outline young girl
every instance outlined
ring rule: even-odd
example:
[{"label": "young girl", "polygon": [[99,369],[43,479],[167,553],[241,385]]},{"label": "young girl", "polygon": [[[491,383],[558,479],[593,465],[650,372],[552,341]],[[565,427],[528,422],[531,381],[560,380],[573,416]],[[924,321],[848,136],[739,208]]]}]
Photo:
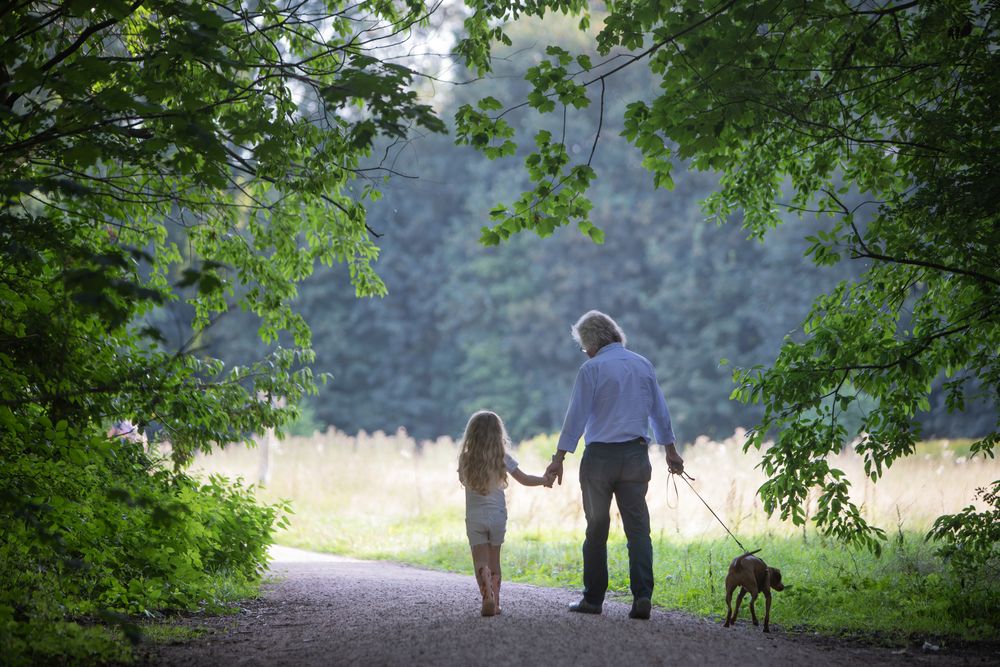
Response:
[{"label": "young girl", "polygon": [[500,613],[499,596],[501,581],[500,553],[505,534],[507,514],[504,492],[508,472],[524,486],[551,486],[554,479],[526,474],[519,469],[517,462],[506,450],[510,442],[502,421],[498,415],[489,411],[479,411],[472,415],[466,427],[459,459],[458,477],[466,490],[466,527],[472,553],[475,574],[482,596],[481,615],[490,616]]}]

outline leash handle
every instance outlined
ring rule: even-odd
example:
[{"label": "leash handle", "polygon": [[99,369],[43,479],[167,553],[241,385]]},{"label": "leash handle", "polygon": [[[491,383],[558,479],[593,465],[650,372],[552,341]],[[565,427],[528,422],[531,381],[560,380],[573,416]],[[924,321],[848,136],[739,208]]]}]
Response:
[{"label": "leash handle", "polygon": [[[668,508],[674,510],[679,507],[679,494],[677,485],[674,477],[674,473],[669,473],[666,490],[667,491],[666,504]],[[675,496],[675,500],[672,506],[669,499],[670,485],[672,480]]]},{"label": "leash handle", "polygon": [[679,473],[671,471],[669,471],[670,476],[676,475],[681,477],[682,479],[686,478],[688,480],[695,481],[695,478],[689,475],[685,470],[681,470]]}]

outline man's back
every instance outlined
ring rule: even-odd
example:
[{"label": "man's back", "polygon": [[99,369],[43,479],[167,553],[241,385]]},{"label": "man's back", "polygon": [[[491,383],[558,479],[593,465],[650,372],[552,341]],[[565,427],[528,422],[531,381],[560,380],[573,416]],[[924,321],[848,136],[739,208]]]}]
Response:
[{"label": "man's back", "polygon": [[648,360],[616,343],[603,348],[583,366],[591,381],[594,391],[594,397],[587,429],[587,442],[622,442],[646,436],[653,400],[653,388],[655,377],[652,366]]},{"label": "man's back", "polygon": [[580,436],[584,434],[586,443],[599,442],[629,442],[641,438],[648,440],[649,426],[652,422],[655,440],[662,444],[673,442],[673,434],[668,411],[651,363],[642,356],[628,350],[620,343],[611,343],[600,348],[579,370],[558,447],[573,452]]}]

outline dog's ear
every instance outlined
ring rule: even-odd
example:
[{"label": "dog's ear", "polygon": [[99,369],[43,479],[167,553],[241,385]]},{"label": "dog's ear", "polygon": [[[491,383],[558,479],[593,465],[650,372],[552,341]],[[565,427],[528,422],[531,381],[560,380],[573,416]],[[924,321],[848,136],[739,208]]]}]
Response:
[{"label": "dog's ear", "polygon": [[776,590],[780,591],[788,587],[783,585],[780,570],[777,568],[769,567],[769,585]]}]

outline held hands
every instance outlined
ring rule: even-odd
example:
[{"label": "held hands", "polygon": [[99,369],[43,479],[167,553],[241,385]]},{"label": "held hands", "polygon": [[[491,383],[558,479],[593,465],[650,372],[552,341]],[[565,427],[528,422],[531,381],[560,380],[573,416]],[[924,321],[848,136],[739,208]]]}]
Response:
[{"label": "held hands", "polygon": [[555,480],[555,476],[547,472],[544,476],[529,475],[525,475],[522,483],[528,486],[543,486],[547,488],[551,488]]},{"label": "held hands", "polygon": [[563,463],[562,458],[553,455],[553,460],[548,466],[545,471],[545,478],[550,481],[546,486],[551,488],[553,480],[557,480],[560,486],[562,482],[563,472]]}]

